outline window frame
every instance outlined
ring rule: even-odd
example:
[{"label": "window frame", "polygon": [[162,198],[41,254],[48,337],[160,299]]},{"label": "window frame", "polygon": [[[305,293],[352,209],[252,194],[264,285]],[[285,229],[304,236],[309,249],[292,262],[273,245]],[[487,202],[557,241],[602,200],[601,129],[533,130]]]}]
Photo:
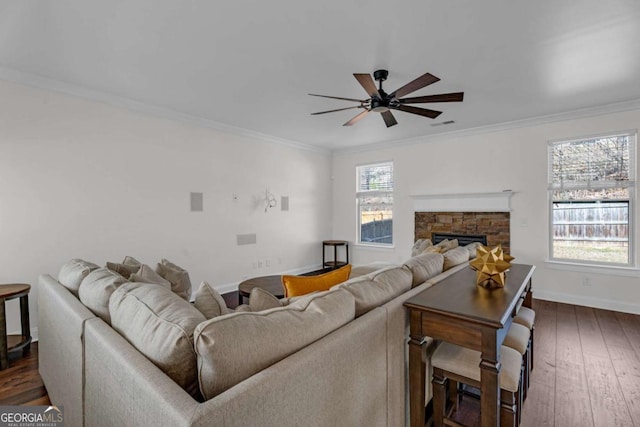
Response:
[{"label": "window frame", "polygon": [[[356,165],[356,178],[355,182],[356,186],[356,195],[355,199],[356,207],[355,211],[356,215],[356,236],[355,245],[360,246],[384,249],[394,248],[394,244],[395,240],[394,235],[393,223],[395,187],[395,170],[393,160],[388,160],[386,161],[381,161]],[[361,239],[362,230],[361,215],[361,195],[366,193],[375,194],[390,193],[392,201],[391,202],[390,207],[392,223],[391,232],[391,243],[363,242]],[[393,185],[392,190],[376,190],[360,191],[360,172],[361,168],[386,166],[391,165],[391,181]]]},{"label": "window frame", "polygon": [[[636,269],[637,265],[636,258],[636,243],[635,229],[638,217],[636,211],[637,157],[637,129],[591,135],[574,138],[566,138],[547,141],[547,163],[548,186],[547,190],[548,216],[548,260],[552,263],[589,267],[597,267],[617,269]],[[618,136],[627,136],[629,140],[629,183],[619,186],[628,188],[628,263],[618,263],[579,259],[559,258],[554,256],[554,194],[559,188],[554,186],[552,175],[553,155],[553,147],[560,144]],[[573,186],[574,189],[582,189],[605,188],[605,186],[591,187],[589,182],[582,186]]]}]

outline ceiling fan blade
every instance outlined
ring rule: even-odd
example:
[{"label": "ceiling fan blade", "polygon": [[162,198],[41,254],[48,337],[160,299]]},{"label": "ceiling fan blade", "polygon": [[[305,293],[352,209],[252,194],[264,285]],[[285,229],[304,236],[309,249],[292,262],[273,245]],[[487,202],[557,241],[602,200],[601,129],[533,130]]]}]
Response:
[{"label": "ceiling fan blade", "polygon": [[359,108],[364,108],[364,106],[352,106],[354,107],[349,107],[331,110],[319,112],[311,113],[311,115],[318,115],[322,114],[335,112],[352,109]]},{"label": "ceiling fan blade", "polygon": [[357,115],[347,122],[342,125],[345,126],[351,126],[356,123],[364,117],[369,111],[370,110],[365,110]]},{"label": "ceiling fan blade", "polygon": [[313,96],[327,98],[341,100],[357,102],[363,103],[367,101],[368,100],[362,100],[350,98],[339,97],[322,95],[314,94],[309,94],[307,95]]},{"label": "ceiling fan blade", "polygon": [[386,111],[381,113],[381,115],[384,120],[387,127],[389,127],[393,126],[397,124],[397,122],[391,111]]},{"label": "ceiling fan blade", "polygon": [[415,107],[402,105],[392,108],[409,113],[415,114],[423,116],[434,119],[439,116],[443,112],[434,110]]},{"label": "ceiling fan blade", "polygon": [[429,73],[425,73],[425,74],[412,81],[393,92],[390,97],[400,98],[408,94],[418,90],[436,82],[440,80],[439,78]]},{"label": "ceiling fan blade", "polygon": [[455,92],[457,93],[452,93],[432,95],[427,96],[415,97],[399,99],[398,101],[402,104],[422,103],[445,102],[459,102],[463,101],[464,92]]},{"label": "ceiling fan blade", "polygon": [[360,73],[354,73],[354,76],[369,95],[371,97],[377,96],[375,97],[381,98],[377,88],[376,89],[375,83],[373,79],[370,74]]}]

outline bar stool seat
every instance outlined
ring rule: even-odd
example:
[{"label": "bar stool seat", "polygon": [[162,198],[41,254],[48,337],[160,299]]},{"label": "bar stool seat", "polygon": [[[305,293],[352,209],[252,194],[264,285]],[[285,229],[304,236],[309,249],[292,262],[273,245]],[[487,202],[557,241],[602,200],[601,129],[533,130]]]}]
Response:
[{"label": "bar stool seat", "polygon": [[536,314],[534,310],[526,307],[521,307],[514,318],[514,323],[520,324],[525,326],[530,330],[534,328]]},{"label": "bar stool seat", "polygon": [[[480,387],[481,371],[479,366],[481,361],[481,355],[479,351],[469,349],[449,343],[442,342],[432,355],[431,362],[434,369],[433,385],[434,397],[434,421],[436,426],[441,426],[446,418],[445,389],[449,380],[460,382],[476,387]],[[502,346],[500,360],[502,366],[499,376],[499,383],[501,390],[501,425],[512,426],[517,425],[517,413],[521,405],[520,392],[521,384],[522,356],[518,351],[506,346]],[[449,390],[458,389],[449,385]]]},{"label": "bar stool seat", "polygon": [[529,346],[530,350],[528,355],[529,363],[529,372],[533,371],[534,367],[534,341],[535,319],[536,315],[535,311],[529,308],[525,307],[521,307],[516,314],[513,320],[513,323],[520,324],[526,327],[530,330],[530,344]]}]

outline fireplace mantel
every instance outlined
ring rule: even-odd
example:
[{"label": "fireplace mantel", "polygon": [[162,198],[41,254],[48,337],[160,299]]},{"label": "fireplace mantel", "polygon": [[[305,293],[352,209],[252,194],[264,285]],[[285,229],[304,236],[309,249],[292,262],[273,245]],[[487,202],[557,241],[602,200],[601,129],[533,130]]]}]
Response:
[{"label": "fireplace mantel", "polygon": [[414,202],[414,212],[511,212],[510,200],[513,193],[510,189],[500,192],[463,193],[433,194],[414,195],[410,196]]}]

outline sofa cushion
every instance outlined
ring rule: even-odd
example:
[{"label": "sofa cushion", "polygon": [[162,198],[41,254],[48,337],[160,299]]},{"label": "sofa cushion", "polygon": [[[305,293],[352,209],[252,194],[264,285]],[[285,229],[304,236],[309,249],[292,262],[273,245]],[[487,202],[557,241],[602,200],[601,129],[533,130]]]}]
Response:
[{"label": "sofa cushion", "polygon": [[196,326],[206,320],[204,316],[188,302],[173,293],[170,289],[153,284],[137,283],[128,283],[116,290],[111,297],[109,307],[112,319],[112,326],[136,348],[186,391],[199,400],[199,389],[197,381],[196,356],[193,346],[193,332]]},{"label": "sofa cushion", "polygon": [[351,271],[349,275],[349,279],[351,279],[370,274],[379,270],[397,266],[397,264],[390,263],[386,262],[375,262],[373,263],[355,267],[352,266]]},{"label": "sofa cushion", "polygon": [[350,292],[353,296],[355,300],[355,316],[359,317],[374,308],[380,306],[394,298],[411,289],[413,277],[411,273],[408,269],[400,267],[387,269],[378,273],[357,278],[338,285],[334,288],[341,288]]},{"label": "sofa cushion", "polygon": [[123,276],[105,267],[93,271],[86,276],[80,285],[78,294],[81,302],[99,317],[109,324],[111,323],[109,309],[109,300],[112,293],[124,283],[128,282]]},{"label": "sofa cushion", "polygon": [[283,275],[282,280],[285,291],[285,297],[290,297],[304,295],[316,291],[325,291],[338,284],[344,282],[349,279],[349,275],[351,270],[351,264],[323,274],[312,276],[297,276]]},{"label": "sofa cushion", "polygon": [[129,281],[136,282],[154,284],[160,285],[169,289],[171,289],[171,283],[165,279],[153,270],[150,266],[144,264],[139,266],[139,268],[137,272],[130,275],[129,277]]},{"label": "sofa cushion", "polygon": [[404,267],[411,271],[413,277],[412,288],[439,274],[443,271],[444,257],[442,254],[436,253],[423,253],[423,254],[413,257],[404,263]]},{"label": "sofa cushion", "polygon": [[211,285],[207,281],[203,281],[196,292],[194,306],[198,310],[203,314],[206,319],[210,319],[221,315],[230,313],[231,312],[227,307],[226,303],[218,291]]},{"label": "sofa cushion", "polygon": [[182,268],[163,258],[158,265],[156,270],[159,275],[170,282],[172,291],[184,299],[189,300],[191,296],[192,288],[188,272]]},{"label": "sofa cushion", "polygon": [[454,266],[461,264],[469,260],[469,253],[467,249],[463,247],[456,247],[458,248],[448,250],[447,252],[443,254],[444,258],[443,271],[447,270]]},{"label": "sofa cushion", "polygon": [[58,276],[58,282],[68,289],[77,296],[78,294],[79,287],[82,281],[90,272],[99,268],[99,266],[93,263],[85,261],[81,259],[72,259],[61,266]]},{"label": "sofa cushion", "polygon": [[205,399],[210,399],[249,377],[272,365],[353,320],[355,312],[355,306],[353,296],[343,288],[330,291],[317,293],[309,298],[303,298],[288,306],[255,313],[236,313],[211,319],[197,326],[194,333],[194,343],[198,361],[198,373],[201,393]]}]

